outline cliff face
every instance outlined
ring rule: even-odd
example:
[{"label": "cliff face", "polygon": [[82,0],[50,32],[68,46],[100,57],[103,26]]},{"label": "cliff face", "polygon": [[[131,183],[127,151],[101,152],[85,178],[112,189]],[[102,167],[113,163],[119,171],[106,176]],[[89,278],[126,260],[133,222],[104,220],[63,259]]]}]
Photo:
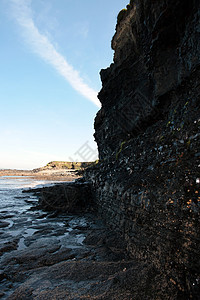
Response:
[{"label": "cliff face", "polygon": [[117,26],[117,30],[112,42],[112,47],[115,51],[114,58],[114,63],[107,69],[101,71],[101,76],[103,87],[99,94],[99,98],[102,104],[102,108],[96,117],[95,126],[96,131],[95,136],[99,148],[100,158],[105,158],[113,152],[125,136],[138,134],[138,132],[142,131],[149,125],[162,118],[161,114],[163,113],[162,107],[166,104],[167,93],[175,89],[189,76],[199,63],[200,39],[199,25],[198,2],[186,0],[182,1],[154,1],[145,0],[141,1],[135,1],[127,15]]},{"label": "cliff face", "polygon": [[145,287],[146,299],[199,299],[200,291],[200,246],[199,239],[200,196],[199,192],[200,182],[200,150],[199,146],[200,128],[199,100],[200,91],[200,3],[195,0],[136,0],[129,7],[122,20],[118,22],[112,44],[114,51],[114,61],[109,68],[101,71],[102,87],[99,96],[102,106],[95,119],[95,137],[99,149],[100,163],[92,169],[88,170],[86,177],[92,181],[95,197],[100,212],[107,222],[113,229],[118,230],[127,241],[128,249],[132,256],[147,263],[149,268]]}]

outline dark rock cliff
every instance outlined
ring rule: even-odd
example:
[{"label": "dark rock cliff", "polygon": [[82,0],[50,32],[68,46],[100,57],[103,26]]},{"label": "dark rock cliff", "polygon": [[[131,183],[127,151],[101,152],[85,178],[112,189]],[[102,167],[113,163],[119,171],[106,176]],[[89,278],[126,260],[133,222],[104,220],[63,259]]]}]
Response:
[{"label": "dark rock cliff", "polygon": [[100,161],[95,167],[88,169],[86,176],[92,183],[96,201],[99,212],[113,229],[118,230],[126,241],[129,253],[134,257],[146,263],[148,268],[144,285],[145,299],[200,299],[200,224],[199,220],[200,210],[200,149],[199,144],[200,130],[200,64],[200,2],[196,0],[136,0],[130,3],[123,15],[118,21],[115,34],[112,40],[112,47],[114,51],[114,62],[105,70],[101,70],[102,88],[98,96],[103,106],[95,118],[95,138],[98,145]]}]

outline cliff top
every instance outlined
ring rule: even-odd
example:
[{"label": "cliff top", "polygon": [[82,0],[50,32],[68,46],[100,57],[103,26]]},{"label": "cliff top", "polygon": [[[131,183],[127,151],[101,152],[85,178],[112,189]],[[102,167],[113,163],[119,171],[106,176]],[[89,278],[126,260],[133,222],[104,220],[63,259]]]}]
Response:
[{"label": "cliff top", "polygon": [[76,162],[58,161],[50,161],[46,166],[32,170],[35,171],[49,170],[54,169],[73,169],[77,170],[88,167],[89,166],[94,163],[92,162]]},{"label": "cliff top", "polygon": [[130,0],[130,2],[126,7],[126,8],[121,10],[118,14],[117,19],[116,30],[118,26],[119,26],[120,22],[124,20],[127,16],[129,13],[131,9],[132,7],[133,9],[134,4],[134,0]]}]

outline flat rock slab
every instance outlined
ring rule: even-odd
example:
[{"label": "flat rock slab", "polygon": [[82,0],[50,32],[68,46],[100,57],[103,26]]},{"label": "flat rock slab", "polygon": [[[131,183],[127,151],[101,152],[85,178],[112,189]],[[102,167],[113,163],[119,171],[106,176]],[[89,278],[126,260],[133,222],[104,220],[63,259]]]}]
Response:
[{"label": "flat rock slab", "polygon": [[11,224],[8,222],[4,221],[0,221],[0,228],[4,228],[9,226]]},{"label": "flat rock slab", "polygon": [[79,297],[86,297],[98,299],[106,299],[105,296],[111,294],[115,285],[114,277],[118,276],[133,265],[133,264],[126,262],[120,262],[116,263],[108,262],[88,262],[78,261],[76,262],[63,262],[42,270],[43,271],[36,272],[15,291],[8,299],[12,300],[17,299],[79,299]]},{"label": "flat rock slab", "polygon": [[[0,295],[0,300],[9,299],[27,300],[32,299],[79,299],[83,298],[96,299],[129,299],[131,294],[130,287],[124,286],[122,277],[131,272],[136,276],[141,265],[130,260],[126,254],[125,248],[126,246],[114,232],[108,230],[101,221],[91,214],[72,216],[67,215],[53,218],[50,213],[48,218],[44,214],[44,218],[36,222],[26,229],[23,234],[18,235],[12,242],[12,247],[3,253],[0,261],[1,265],[0,270],[0,284],[2,288],[2,292]],[[14,226],[25,225],[24,221]]]}]

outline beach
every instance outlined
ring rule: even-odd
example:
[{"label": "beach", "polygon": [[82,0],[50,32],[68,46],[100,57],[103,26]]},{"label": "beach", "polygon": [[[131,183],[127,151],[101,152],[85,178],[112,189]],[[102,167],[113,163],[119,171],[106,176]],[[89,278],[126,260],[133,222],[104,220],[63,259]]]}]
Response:
[{"label": "beach", "polygon": [[0,170],[0,177],[5,176],[15,176],[13,177],[20,176],[28,177],[39,180],[58,181],[73,181],[81,176],[77,174],[77,170],[67,169],[50,169],[42,170],[44,169],[30,170],[16,170],[8,169],[6,170]]}]

